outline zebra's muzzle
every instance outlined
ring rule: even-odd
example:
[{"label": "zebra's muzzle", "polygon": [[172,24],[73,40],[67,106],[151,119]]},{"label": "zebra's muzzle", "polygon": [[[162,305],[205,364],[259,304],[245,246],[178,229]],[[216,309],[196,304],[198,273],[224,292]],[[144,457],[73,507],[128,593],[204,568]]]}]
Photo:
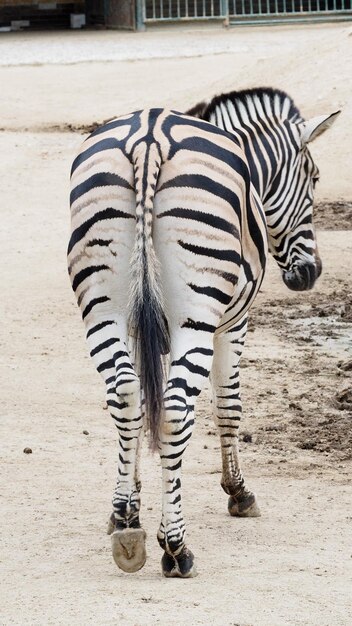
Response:
[{"label": "zebra's muzzle", "polygon": [[283,279],[285,284],[289,289],[297,291],[302,291],[311,289],[314,285],[316,280],[321,272],[321,262],[319,267],[313,263],[301,263],[294,266],[289,270],[283,272]]}]

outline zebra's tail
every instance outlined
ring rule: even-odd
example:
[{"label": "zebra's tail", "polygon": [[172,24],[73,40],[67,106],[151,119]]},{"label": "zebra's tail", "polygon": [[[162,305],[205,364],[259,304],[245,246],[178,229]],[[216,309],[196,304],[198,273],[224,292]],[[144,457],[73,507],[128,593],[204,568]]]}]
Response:
[{"label": "zebra's tail", "polygon": [[149,145],[142,143],[136,148],[133,160],[134,166],[136,197],[136,237],[131,264],[132,279],[129,312],[129,326],[131,334],[136,335],[136,360],[139,364],[141,386],[144,392],[146,425],[149,430],[150,446],[154,451],[158,446],[160,422],[163,408],[164,376],[162,356],[170,351],[170,338],[167,320],[163,308],[163,303],[159,272],[159,263],[155,253],[152,237],[153,207],[155,191],[161,163],[161,154],[158,144],[154,143]]}]

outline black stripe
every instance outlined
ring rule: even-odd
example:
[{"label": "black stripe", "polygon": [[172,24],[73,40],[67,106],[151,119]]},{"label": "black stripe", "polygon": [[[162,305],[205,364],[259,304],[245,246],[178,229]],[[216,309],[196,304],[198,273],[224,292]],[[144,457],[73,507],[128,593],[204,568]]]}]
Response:
[{"label": "black stripe", "polygon": [[115,367],[115,363],[113,359],[109,359],[109,360],[102,363],[97,367],[97,371],[100,373],[105,370],[108,369],[114,368]]},{"label": "black stripe", "polygon": [[[248,321],[248,317],[246,316],[243,320],[227,331],[227,333],[231,333],[235,332],[237,333],[243,330],[243,328],[247,325]],[[236,340],[232,340],[231,343],[238,343],[238,341]],[[242,334],[245,335],[245,333]]]},{"label": "black stripe", "polygon": [[179,478],[177,478],[174,483],[173,488],[172,486],[171,490],[168,490],[164,493],[170,494],[174,493],[178,488],[181,488],[181,482]]},{"label": "black stripe", "polygon": [[[160,458],[163,459],[167,459],[172,460],[181,457],[181,461],[182,460],[182,456],[186,448],[186,446],[176,452],[165,455],[160,455]],[[171,542],[172,537],[172,533],[170,531],[168,534],[168,539],[169,547]],[[176,523],[176,520],[174,520],[174,523]]]},{"label": "black stripe", "polygon": [[[256,200],[254,198],[254,205],[252,208],[250,193],[250,188],[249,184],[246,188],[246,201],[247,213],[246,211],[247,219],[248,229],[251,234],[251,239],[256,243],[257,251],[259,255],[261,267],[264,269],[266,265],[267,255],[266,256],[268,234],[267,233],[267,225],[264,210],[257,206]],[[261,231],[258,221],[258,217],[265,227],[265,232]],[[253,215],[253,210],[255,210],[255,215]],[[252,275],[251,270],[249,275]]]},{"label": "black stripe", "polygon": [[179,377],[176,377],[169,380],[168,383],[169,386],[168,389],[176,388],[180,388],[183,389],[188,397],[193,396],[198,396],[200,392],[200,390],[196,387],[190,387],[187,385],[187,381],[183,378]]},{"label": "black stripe", "polygon": [[113,239],[92,239],[94,240],[90,240],[87,244],[86,243],[87,247],[92,247],[97,245],[100,246],[104,247],[104,246],[108,247],[113,241]]},{"label": "black stripe", "polygon": [[[132,427],[131,425],[128,427],[124,427],[117,424],[116,425],[117,429],[118,427],[119,433],[122,431],[126,433],[130,433],[130,436],[120,434],[121,439],[126,442],[130,442],[134,440],[134,439],[138,439],[138,434],[133,434],[132,436],[131,431],[140,431],[141,427],[141,426]],[[116,416],[112,415],[113,419],[117,422],[119,422],[119,418],[115,418],[115,417]]]},{"label": "black stripe", "polygon": [[191,354],[198,353],[196,354],[201,354],[209,356],[212,356],[213,354],[213,350],[200,347],[196,347],[196,348],[191,349],[186,352],[185,356]]},{"label": "black stripe", "polygon": [[230,250],[209,248],[191,244],[178,240],[178,244],[184,249],[198,255],[202,255],[207,256],[224,261],[228,261],[240,265],[241,263],[241,256],[234,250]]},{"label": "black stripe", "polygon": [[[229,166],[243,178],[249,178],[248,166],[244,160],[230,149],[228,150],[219,146],[216,142],[217,138],[208,138],[192,136],[184,139],[180,141],[176,141],[169,135],[171,146],[169,153],[169,159],[172,159],[175,154],[181,150],[187,150],[193,154],[196,152],[209,155],[213,159],[218,159],[221,163]],[[214,133],[216,128],[217,133],[227,137],[227,139],[235,145],[238,151],[239,142],[235,136],[213,125],[212,129],[207,124],[205,130]],[[186,120],[182,120],[183,125]]]},{"label": "black stripe", "polygon": [[185,408],[184,405],[184,400],[183,396],[177,395],[178,394],[174,394],[170,396],[168,395],[165,399],[165,403],[166,401],[175,400],[179,402],[182,403],[183,407],[183,409]]},{"label": "black stripe", "polygon": [[[118,387],[127,383],[131,382],[135,382],[136,378],[133,374],[133,376],[130,375],[135,373],[134,372],[132,366],[130,368],[131,371],[127,371],[124,373],[126,377],[122,378],[124,379],[118,379],[116,382],[116,393],[118,393]],[[132,376],[129,378],[126,376]],[[121,378],[121,372],[120,374],[120,378]]]},{"label": "black stripe", "polygon": [[125,188],[131,190],[133,189],[129,183],[123,178],[116,174],[108,172],[101,172],[91,176],[83,182],[78,185],[72,189],[70,196],[70,203],[71,205],[79,198],[88,192],[95,188],[99,187],[116,186]]},{"label": "black stripe", "polygon": [[[297,239],[301,238],[308,240],[312,240],[312,230],[310,229],[308,230],[298,231],[289,235],[288,237],[283,237],[280,243],[278,244],[275,243],[275,252],[278,254],[282,254],[286,257],[290,252]],[[306,248],[311,254],[312,248]],[[302,244],[297,244],[301,249]]]},{"label": "black stripe", "polygon": [[222,399],[237,399],[238,401],[238,394],[232,394],[224,396],[217,395],[217,400]]},{"label": "black stripe", "polygon": [[[96,212],[94,215],[83,223],[77,228],[73,231],[68,245],[68,255],[76,243],[84,237],[93,225],[100,221],[109,219],[120,218],[130,218],[135,219],[134,216],[119,210],[110,207],[100,211]],[[92,245],[90,242],[88,245]]]},{"label": "black stripe", "polygon": [[116,323],[112,320],[108,320],[103,322],[102,322],[94,326],[88,331],[86,336],[87,338],[96,332],[97,332],[105,327],[109,325],[115,324]]},{"label": "black stripe", "polygon": [[[117,372],[122,369],[126,368],[128,370],[133,370],[131,363],[129,361],[125,361],[116,366],[116,372]],[[121,355],[128,356],[124,353],[120,353],[118,354],[114,354],[114,358],[115,360],[121,356],[123,356]],[[126,371],[125,373],[126,375],[130,375],[131,372],[130,371]]]},{"label": "black stripe", "polygon": [[[174,465],[170,465],[163,468],[166,470],[171,471],[175,471],[181,468],[182,464],[182,459],[181,459]],[[167,454],[163,456],[160,456],[161,460],[163,458],[168,458]],[[176,520],[173,521],[176,522]]]},{"label": "black stripe", "polygon": [[108,122],[98,128],[92,133],[88,139],[95,136],[113,129],[123,126],[132,126],[137,122],[136,118],[140,115],[141,111],[137,111],[132,114],[128,119],[119,119]]},{"label": "black stripe", "polygon": [[86,319],[84,318],[89,314],[93,307],[100,303],[107,302],[111,300],[108,296],[103,296],[98,298],[92,299],[82,312],[82,319]]},{"label": "black stripe", "polygon": [[[186,356],[184,356],[178,360],[174,360],[171,365],[174,366],[183,366],[189,371],[192,373],[195,373],[204,377],[208,377],[209,373],[209,370],[199,365],[193,363],[188,360],[187,360]],[[168,407],[169,410],[172,407]],[[184,407],[182,407],[182,410],[184,410]]]},{"label": "black stripe", "polygon": [[[194,127],[203,131],[210,136],[215,134],[215,137],[211,137],[212,141],[206,141],[212,146],[217,147],[217,139],[216,135],[219,135],[229,137],[227,133],[223,129],[219,128],[214,125],[209,126],[209,124],[204,122],[201,118],[185,119],[184,115],[175,111],[171,111],[172,115],[169,115],[164,121],[162,127],[163,131],[166,132],[176,126],[187,125],[187,127]],[[194,135],[189,138],[193,142],[203,139],[201,137]],[[234,137],[230,137],[235,144],[238,145],[236,140]]]},{"label": "black stripe", "polygon": [[[169,441],[168,444],[174,447],[177,447],[185,444],[189,439],[192,435],[192,429],[182,440],[174,441]],[[187,426],[189,427],[195,422],[192,420],[189,421],[191,422],[187,422]],[[171,458],[171,455],[167,455],[167,458]],[[173,435],[177,435],[178,433],[176,432],[175,434],[173,431]],[[180,454],[180,450],[178,453],[174,453],[176,454]]]},{"label": "black stripe", "polygon": [[216,330],[216,327],[212,325],[198,321],[195,321],[190,318],[188,318],[188,320],[182,324],[182,328],[189,328],[193,330],[200,331],[208,332],[214,334]]},{"label": "black stripe", "polygon": [[[139,422],[142,418],[141,416],[140,416],[136,418],[128,418],[118,417],[114,416],[115,421],[121,423]],[[109,400],[108,403],[109,405],[114,406],[113,403],[113,401]],[[128,406],[127,402],[126,405]],[[114,403],[117,404],[119,403]]]},{"label": "black stripe", "polygon": [[191,283],[188,283],[188,286],[196,293],[202,294],[212,298],[225,305],[228,305],[231,301],[232,297],[218,289],[213,287],[203,287],[195,285]]},{"label": "black stripe", "polygon": [[105,270],[107,270],[111,271],[108,265],[102,264],[104,265],[90,266],[85,268],[78,272],[72,282],[72,289],[75,291],[82,282],[87,278],[95,273]]},{"label": "black stripe", "polygon": [[218,275],[226,281],[229,282],[234,285],[236,285],[238,281],[238,276],[235,274],[230,273],[228,272],[224,272],[220,271]]},{"label": "black stripe", "polygon": [[107,150],[111,149],[115,149],[119,147],[119,142],[114,138],[106,138],[98,142],[77,156],[74,160],[71,169],[71,176],[77,168],[84,162],[92,156],[97,153]]},{"label": "black stripe", "polygon": [[91,357],[92,357],[101,351],[105,349],[118,342],[118,339],[114,338],[111,338],[95,347],[90,353]]},{"label": "black stripe", "polygon": [[[233,411],[237,411],[241,412],[242,410],[242,409],[241,405],[235,404],[234,405],[226,406],[221,406],[217,405],[217,408],[220,412],[220,410]],[[225,419],[229,419],[228,415]],[[219,423],[219,427],[221,426]],[[223,425],[222,425],[223,427],[225,426]]]},{"label": "black stripe", "polygon": [[[165,408],[165,410],[172,411],[178,411],[183,413],[185,410],[185,408],[184,404],[180,405],[171,405],[167,404],[167,405]],[[170,420],[168,421],[173,423],[176,422],[183,421],[183,417],[182,420]],[[169,398],[165,398],[165,403],[169,401]]]},{"label": "black stripe", "polygon": [[158,191],[160,192],[166,189],[180,187],[185,187],[193,189],[200,189],[206,191],[211,194],[228,202],[235,210],[240,211],[240,203],[237,195],[227,187],[216,181],[204,175],[196,174],[182,174],[171,179],[159,187]]},{"label": "black stripe", "polygon": [[[129,406],[128,402],[120,402],[120,403],[112,399],[108,399],[107,402],[108,406],[110,406],[119,410],[121,410],[125,408],[128,408]],[[133,420],[125,419],[126,420],[122,420],[122,418],[118,418],[118,420],[119,422],[124,421],[129,422]],[[133,421],[138,421],[136,420],[138,419],[134,420]],[[138,420],[140,419],[139,417]]]},{"label": "black stripe", "polygon": [[179,502],[181,501],[181,496],[182,495],[178,494],[173,501],[170,502],[171,505],[175,505]]},{"label": "black stripe", "polygon": [[232,234],[234,237],[239,238],[239,234],[237,229],[234,224],[218,216],[200,211],[177,207],[161,213],[157,216],[158,218],[165,217],[175,217],[192,220],[206,224],[212,227]]},{"label": "black stripe", "polygon": [[[246,300],[239,311],[236,311],[236,317],[241,318],[243,314],[245,314],[246,311],[248,307],[247,306],[247,302],[251,301],[253,294],[257,288],[257,284],[255,282],[251,285],[250,290],[250,292],[246,299]],[[237,300],[231,307],[228,307],[227,312],[228,312],[234,309],[238,305],[240,301]],[[218,328],[220,329],[224,324],[220,324]],[[249,280],[247,284],[251,284]]]},{"label": "black stripe", "polygon": [[[126,465],[130,465],[131,463],[132,462],[128,460],[123,458],[123,457],[120,452],[119,455],[119,459],[122,464]],[[129,449],[127,448],[124,450],[126,451]]]}]

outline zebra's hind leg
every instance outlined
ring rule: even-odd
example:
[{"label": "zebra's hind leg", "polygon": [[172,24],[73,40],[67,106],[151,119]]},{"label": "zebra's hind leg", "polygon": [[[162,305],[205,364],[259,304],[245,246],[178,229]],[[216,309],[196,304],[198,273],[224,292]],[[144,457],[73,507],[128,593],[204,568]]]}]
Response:
[{"label": "zebra's hind leg", "polygon": [[167,386],[164,396],[165,412],[160,434],[160,455],[162,467],[162,479],[163,495],[162,518],[158,533],[158,541],[164,552],[162,560],[162,569],[164,576],[185,578],[194,577],[196,573],[193,554],[185,544],[185,526],[182,513],[181,496],[181,468],[183,455],[192,434],[194,423],[194,407],[196,399],[205,383],[210,371],[213,352],[213,335],[207,332],[198,331],[197,333],[189,329],[181,329],[178,334],[171,335],[171,363]]},{"label": "zebra's hind leg", "polygon": [[90,327],[87,333],[87,338],[95,365],[105,381],[108,407],[117,427],[119,438],[118,473],[117,484],[112,500],[113,512],[109,521],[108,532],[111,536],[113,558],[118,566],[125,572],[134,572],[142,568],[146,560],[145,539],[145,531],[141,528],[139,519],[140,503],[140,485],[137,481],[137,453],[143,426],[143,417],[141,409],[139,380],[130,359],[127,346],[127,331],[125,323],[115,318],[102,320]]},{"label": "zebra's hind leg", "polygon": [[231,516],[246,517],[260,517],[260,511],[254,494],[246,487],[243,475],[240,468],[238,445],[238,433],[242,410],[242,406],[240,394],[239,365],[247,329],[247,315],[237,325],[227,332],[215,336],[214,345],[214,357],[211,375],[211,379],[213,390],[213,402],[214,420],[219,429],[222,458],[222,475],[221,486],[229,496],[228,509]]},{"label": "zebra's hind leg", "polygon": [[[137,431],[125,433],[119,433],[119,447],[118,476],[117,483],[113,498],[113,511],[110,517],[108,531],[111,535],[112,551],[113,557],[119,568],[126,572],[135,572],[142,568],[146,560],[146,533],[140,525],[139,513],[140,509],[140,494],[141,484],[138,478],[137,462],[141,436]],[[136,436],[137,443],[133,440]],[[111,415],[115,418],[111,410]],[[133,471],[133,463],[135,466]]]},{"label": "zebra's hind leg", "polygon": [[145,540],[146,536],[145,531],[141,528],[139,516],[140,508],[140,490],[141,486],[137,476],[138,451],[142,434],[143,418],[141,410],[139,381],[132,369],[126,367],[129,361],[125,361],[121,369],[117,368],[116,386],[107,391],[109,411],[116,422],[119,435],[118,478],[112,502],[115,528],[111,536],[113,557],[117,565],[126,572],[135,572],[142,568],[146,560]]},{"label": "zebra's hind leg", "polygon": [[[135,474],[135,483],[138,493],[140,493],[142,485],[140,475],[140,459],[144,433],[143,428],[138,440],[136,457]],[[115,516],[113,511],[110,516],[108,521],[107,532],[108,535],[111,535],[115,529]]]}]

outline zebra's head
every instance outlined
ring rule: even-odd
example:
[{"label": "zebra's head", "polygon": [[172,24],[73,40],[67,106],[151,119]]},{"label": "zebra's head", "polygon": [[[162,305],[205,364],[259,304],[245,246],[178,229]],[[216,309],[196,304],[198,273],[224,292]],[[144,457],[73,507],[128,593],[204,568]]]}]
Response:
[{"label": "zebra's head", "polygon": [[326,116],[321,116],[305,121],[290,96],[282,91],[266,87],[227,93],[215,97],[209,102],[201,102],[188,111],[188,114],[204,119],[235,135],[246,155],[253,183],[262,201],[266,215],[270,251],[280,267],[285,284],[292,290],[304,290],[312,288],[322,269],[322,265],[318,251],[313,222],[313,193],[314,187],[319,178],[319,173],[307,145],[330,127],[335,120],[340,111]]},{"label": "zebra's head", "polygon": [[289,141],[286,154],[263,198],[267,220],[270,251],[281,269],[283,280],[287,287],[293,290],[299,291],[311,289],[322,272],[322,263],[318,251],[313,220],[313,198],[315,186],[319,179],[319,172],[307,145],[330,127],[338,115],[339,111],[329,115],[316,117],[307,121],[300,120],[293,122],[286,119],[284,123]]}]

